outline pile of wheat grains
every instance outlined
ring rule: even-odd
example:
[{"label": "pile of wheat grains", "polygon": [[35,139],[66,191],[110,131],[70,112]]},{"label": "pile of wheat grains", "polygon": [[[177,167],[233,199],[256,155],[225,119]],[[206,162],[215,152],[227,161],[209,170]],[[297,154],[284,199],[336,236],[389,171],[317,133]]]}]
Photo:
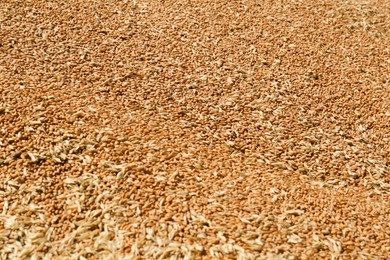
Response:
[{"label": "pile of wheat grains", "polygon": [[390,251],[390,1],[382,0],[291,0],[165,0],[71,0],[67,1],[3,0],[0,4],[0,259],[7,259],[126,259],[386,259]]}]

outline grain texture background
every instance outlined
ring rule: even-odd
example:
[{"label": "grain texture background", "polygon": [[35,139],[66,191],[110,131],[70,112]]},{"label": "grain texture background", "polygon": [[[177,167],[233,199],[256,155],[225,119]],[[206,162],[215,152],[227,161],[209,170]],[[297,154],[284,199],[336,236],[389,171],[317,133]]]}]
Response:
[{"label": "grain texture background", "polygon": [[221,0],[197,1],[121,1],[105,0],[27,1],[1,0],[0,5],[0,259],[342,259],[387,259],[390,251],[390,179],[389,174],[390,136],[390,2],[385,0],[229,1]]}]

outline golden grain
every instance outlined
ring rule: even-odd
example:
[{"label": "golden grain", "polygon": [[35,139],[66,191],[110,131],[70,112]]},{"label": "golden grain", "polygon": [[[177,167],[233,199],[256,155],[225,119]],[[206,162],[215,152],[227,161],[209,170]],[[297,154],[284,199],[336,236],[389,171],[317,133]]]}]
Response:
[{"label": "golden grain", "polygon": [[32,1],[0,1],[0,202],[0,259],[54,259],[300,259],[388,258],[389,202],[390,114],[389,51],[390,1],[313,1],[169,1]]}]

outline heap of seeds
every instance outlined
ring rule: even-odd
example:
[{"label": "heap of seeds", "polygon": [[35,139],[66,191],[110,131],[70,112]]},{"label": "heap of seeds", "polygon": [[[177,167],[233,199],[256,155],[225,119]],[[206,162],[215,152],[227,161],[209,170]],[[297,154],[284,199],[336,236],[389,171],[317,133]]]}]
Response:
[{"label": "heap of seeds", "polygon": [[390,2],[381,0],[315,0],[301,1],[271,0],[185,0],[181,1],[127,0],[16,1],[0,1],[0,259],[46,258],[83,259],[88,258],[111,259],[273,259],[384,259],[390,256]]}]

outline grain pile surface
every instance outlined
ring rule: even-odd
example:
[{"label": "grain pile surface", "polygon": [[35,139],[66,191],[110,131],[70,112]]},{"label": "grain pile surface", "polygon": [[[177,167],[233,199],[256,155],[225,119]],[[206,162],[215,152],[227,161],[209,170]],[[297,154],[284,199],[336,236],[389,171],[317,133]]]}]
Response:
[{"label": "grain pile surface", "polygon": [[128,1],[110,0],[31,1],[1,0],[0,5],[0,259],[356,259],[387,259],[390,251],[390,0],[309,0],[305,1],[257,0],[186,0],[176,1],[132,0]]}]

